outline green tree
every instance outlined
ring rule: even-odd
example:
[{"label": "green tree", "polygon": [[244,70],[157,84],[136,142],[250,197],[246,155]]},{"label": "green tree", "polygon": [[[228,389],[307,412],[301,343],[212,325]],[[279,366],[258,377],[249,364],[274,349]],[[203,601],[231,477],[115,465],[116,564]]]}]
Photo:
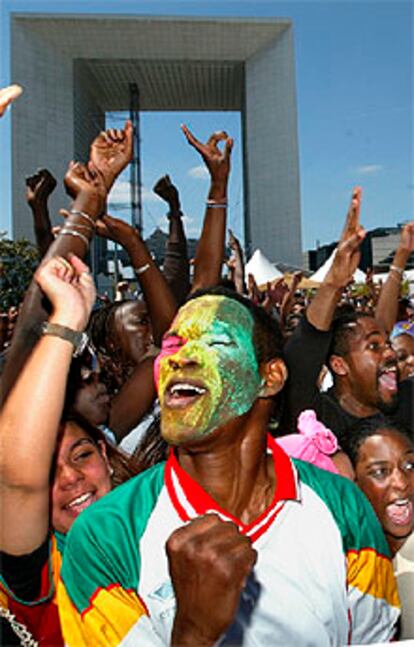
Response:
[{"label": "green tree", "polygon": [[22,300],[32,278],[34,272],[40,260],[37,248],[27,240],[23,239],[15,241],[6,238],[0,235],[0,312],[6,312],[10,306],[18,306]]}]

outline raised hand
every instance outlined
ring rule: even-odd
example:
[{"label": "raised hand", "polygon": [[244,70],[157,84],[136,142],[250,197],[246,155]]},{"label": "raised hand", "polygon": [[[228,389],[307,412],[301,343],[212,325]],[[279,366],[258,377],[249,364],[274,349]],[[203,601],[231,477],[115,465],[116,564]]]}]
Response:
[{"label": "raised hand", "polygon": [[365,237],[366,233],[364,229],[360,224],[359,220],[362,190],[359,186],[353,190],[351,202],[347,215],[344,229],[341,236],[332,265],[324,281],[335,286],[340,290],[353,280],[353,275],[359,264],[361,255],[360,252],[360,245]]},{"label": "raised hand", "polygon": [[41,263],[34,276],[35,280],[51,303],[53,311],[50,321],[68,326],[77,330],[82,330],[86,327],[96,296],[94,281],[87,265],[76,256],[72,254],[68,260],[62,257],[53,257]]},{"label": "raised hand", "polygon": [[96,137],[91,146],[90,151],[90,160],[96,168],[102,175],[104,179],[106,188],[108,192],[118,176],[131,160],[133,155],[133,127],[131,121],[127,120],[123,130],[115,129],[110,129],[102,132]]},{"label": "raised hand", "polygon": [[413,251],[414,253],[414,220],[404,225],[402,230],[400,240],[399,247],[403,250],[410,256]]},{"label": "raised hand", "polygon": [[209,514],[192,521],[187,525],[173,532],[166,545],[170,573],[177,601],[177,608],[172,637],[172,645],[213,645],[227,629],[233,620],[238,608],[241,592],[258,556],[249,539],[241,534],[235,524],[221,521],[217,515]]},{"label": "raised hand", "polygon": [[0,118],[4,114],[7,108],[14,100],[20,96],[23,91],[20,85],[14,84],[7,87],[0,89]]},{"label": "raised hand", "polygon": [[54,190],[56,186],[56,180],[48,169],[40,169],[34,174],[27,177],[25,181],[27,186],[26,197],[28,204],[33,207],[43,205],[46,203],[49,196]]},{"label": "raised hand", "polygon": [[122,220],[109,215],[105,214],[96,221],[96,233],[102,237],[108,239],[121,245],[126,247],[132,236],[139,236],[139,232],[136,229],[126,222]]},{"label": "raised hand", "polygon": [[79,162],[71,161],[64,179],[65,187],[68,193],[72,198],[77,199],[82,194],[94,202],[97,206],[98,214],[102,211],[106,200],[107,192],[103,176],[90,162],[87,166]]},{"label": "raised hand", "polygon": [[232,230],[228,228],[229,237],[228,242],[228,246],[234,251],[241,251],[241,245],[239,241],[235,236]]},{"label": "raised hand", "polygon": [[256,304],[260,304],[262,299],[262,296],[254,278],[253,274],[248,274],[248,280],[247,285],[248,295],[251,301]]},{"label": "raised hand", "polygon": [[[217,182],[227,183],[230,170],[230,162],[231,152],[233,145],[233,139],[224,131],[217,132],[211,135],[206,144],[204,144],[195,137],[185,125],[182,125],[182,130],[189,144],[195,148],[200,153],[213,180]],[[225,142],[224,151],[221,151],[217,144],[221,141]]]},{"label": "raised hand", "polygon": [[153,187],[153,191],[160,197],[168,203],[172,211],[177,211],[180,207],[180,203],[178,191],[177,189],[171,181],[169,175],[165,175],[159,179]]},{"label": "raised hand", "polygon": [[283,303],[285,297],[289,292],[289,288],[284,279],[284,277],[279,277],[270,282],[267,283],[266,295],[270,300],[272,304],[279,306]]}]

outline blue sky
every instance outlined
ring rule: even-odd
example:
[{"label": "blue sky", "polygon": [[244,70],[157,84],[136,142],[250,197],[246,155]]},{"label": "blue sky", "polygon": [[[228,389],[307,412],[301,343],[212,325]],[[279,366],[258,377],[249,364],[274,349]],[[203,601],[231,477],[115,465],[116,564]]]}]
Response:
[{"label": "blue sky", "polygon": [[[363,188],[362,222],[368,228],[391,225],[413,218],[414,177],[413,172],[413,3],[396,0],[380,1],[276,2],[272,0],[255,2],[142,2],[123,0],[116,2],[2,0],[1,9],[1,85],[10,83],[8,52],[8,18],[10,11],[82,13],[125,13],[161,15],[187,15],[289,17],[294,21],[302,216],[303,248],[313,247],[316,241],[329,242],[339,236],[352,187],[359,183]],[[185,121],[201,139],[217,128],[224,128],[236,138],[230,198],[229,223],[238,234],[242,233],[242,183],[240,167],[240,132],[239,115],[231,113],[209,114],[170,114],[142,113],[144,217],[147,233],[157,224],[164,226],[162,203],[150,195],[151,186],[160,175],[168,171],[181,190],[189,235],[196,234],[203,212],[203,200],[208,184],[199,168],[200,161],[195,152],[188,147],[179,129],[179,124]],[[9,116],[0,123],[0,142],[3,153],[1,180],[2,229],[7,226],[8,211],[9,145]],[[122,198],[126,185],[121,183],[114,197]],[[122,117],[119,113],[111,123],[120,125]]]}]

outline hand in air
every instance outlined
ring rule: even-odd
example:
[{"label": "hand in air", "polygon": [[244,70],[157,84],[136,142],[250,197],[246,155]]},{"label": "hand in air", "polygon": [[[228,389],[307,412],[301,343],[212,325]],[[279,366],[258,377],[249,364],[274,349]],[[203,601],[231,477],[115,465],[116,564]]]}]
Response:
[{"label": "hand in air", "polygon": [[138,231],[128,223],[122,220],[109,215],[110,214],[105,214],[96,221],[96,233],[102,237],[108,239],[121,245],[122,246],[126,246],[133,237],[139,235]]},{"label": "hand in air", "polygon": [[26,193],[26,197],[27,201],[30,206],[36,206],[45,203],[50,195],[54,190],[57,183],[55,179],[48,169],[40,169],[34,174],[26,178],[26,184],[27,188]]},{"label": "hand in air", "polygon": [[159,179],[153,187],[153,191],[160,197],[168,203],[172,209],[178,210],[180,205],[178,190],[172,182],[168,174]]},{"label": "hand in air", "polygon": [[354,273],[358,267],[361,255],[360,250],[360,246],[367,233],[360,224],[359,218],[360,214],[362,189],[357,186],[353,191],[350,206],[347,215],[344,229],[336,251],[336,254],[331,267],[324,281],[333,285],[339,289],[345,288],[348,283],[352,282]]},{"label": "hand in air", "polygon": [[83,194],[97,205],[98,214],[101,212],[105,204],[107,193],[103,177],[99,171],[90,162],[87,166],[79,162],[70,161],[64,180],[65,187],[68,194],[75,199],[81,194]]},{"label": "hand in air", "polygon": [[133,127],[131,121],[127,120],[123,130],[117,129],[110,129],[103,131],[96,137],[91,146],[90,153],[90,160],[94,166],[103,176],[106,188],[108,192],[118,176],[129,163],[132,159],[133,153]]},{"label": "hand in air", "polygon": [[[213,180],[217,182],[227,182],[230,170],[230,161],[233,144],[233,139],[224,131],[217,132],[211,135],[206,144],[204,144],[195,137],[185,125],[182,125],[182,130],[189,144],[197,150],[203,159],[210,174]],[[221,141],[225,142],[224,151],[220,150],[217,144]]]},{"label": "hand in air", "polygon": [[400,243],[400,248],[411,254],[414,250],[414,221],[412,221],[406,224],[405,224],[401,232]]},{"label": "hand in air", "polygon": [[87,324],[96,296],[94,281],[87,265],[73,253],[68,260],[62,257],[53,257],[41,263],[34,276],[35,280],[51,303],[53,309],[52,318],[54,322],[79,330],[83,330]]},{"label": "hand in air", "polygon": [[21,95],[23,91],[22,87],[16,84],[14,84],[7,87],[0,89],[0,117],[3,116],[8,106],[17,98]]}]

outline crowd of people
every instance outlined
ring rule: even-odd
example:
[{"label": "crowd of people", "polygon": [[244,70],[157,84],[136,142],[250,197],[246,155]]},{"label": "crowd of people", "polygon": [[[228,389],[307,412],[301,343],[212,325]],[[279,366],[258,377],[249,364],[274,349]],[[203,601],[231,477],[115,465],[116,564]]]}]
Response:
[{"label": "crowd of people", "polygon": [[[202,143],[183,125],[183,137],[206,166],[210,179],[202,230],[193,263],[189,262],[179,192],[167,174],[153,188],[168,206],[169,229],[163,266],[159,269],[136,228],[106,213],[107,198],[116,179],[133,158],[133,128],[128,120],[122,130],[111,129],[97,134],[85,163],[71,161],[63,182],[72,204],[62,211],[62,226],[52,227],[47,202],[57,182],[46,168],[25,180],[41,262],[4,336],[1,382],[0,453],[1,522],[0,527],[0,614],[4,645],[190,645],[318,645],[366,644],[414,639],[414,301],[400,292],[405,267],[414,249],[414,221],[405,225],[387,279],[377,288],[369,276],[364,294],[356,297],[351,286],[365,232],[360,222],[362,190],[355,187],[332,265],[318,289],[301,288],[302,273],[261,286],[245,275],[242,245],[230,230],[226,257],[227,192],[233,140],[221,130]],[[87,260],[94,235],[114,241],[128,253],[142,297],[124,298],[122,285],[115,300],[99,299]],[[19,91],[13,88],[0,91],[0,116]]]}]

